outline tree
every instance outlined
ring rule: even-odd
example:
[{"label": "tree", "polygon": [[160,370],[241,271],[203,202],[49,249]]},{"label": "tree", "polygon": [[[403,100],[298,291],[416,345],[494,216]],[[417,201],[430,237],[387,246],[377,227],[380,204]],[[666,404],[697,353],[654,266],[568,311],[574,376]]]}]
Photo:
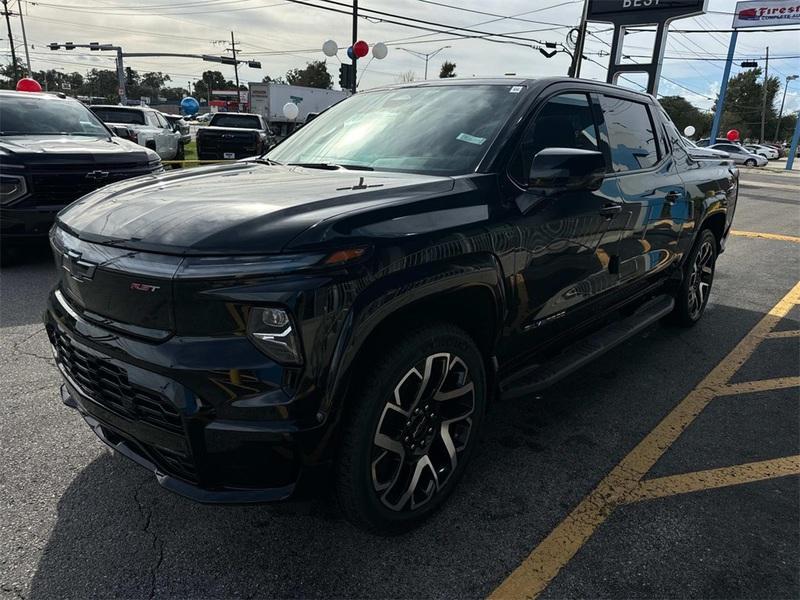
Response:
[{"label": "tree", "polygon": [[457,76],[456,72],[455,74],[456,63],[448,61],[445,61],[442,65],[440,71],[439,78],[452,78]]},{"label": "tree", "polygon": [[[738,129],[742,139],[754,139],[759,138],[762,113],[764,86],[760,79],[763,71],[759,68],[753,68],[739,73],[729,80],[727,95],[721,122],[721,130]],[[767,100],[766,107],[766,124],[765,135],[769,138],[770,132],[774,133],[777,117],[774,105],[777,94],[780,88],[780,80],[776,77],[770,77],[766,86]]]},{"label": "tree", "polygon": [[201,80],[195,83],[195,92],[198,97],[210,97],[210,90],[218,90],[235,88],[235,84],[225,79],[224,75],[219,71],[215,71],[207,70],[202,73]]},{"label": "tree", "polygon": [[327,69],[326,60],[316,61],[307,63],[306,67],[302,69],[295,68],[286,73],[286,81],[290,84],[325,89],[331,89],[333,84],[333,80]]},{"label": "tree", "polygon": [[405,72],[401,73],[397,76],[397,81],[400,83],[410,83],[416,81],[416,76],[414,72],[410,70]]},{"label": "tree", "polygon": [[712,117],[711,113],[703,112],[689,102],[684,98],[680,96],[667,96],[662,98],[658,101],[673,121],[680,132],[690,125],[695,127],[696,131],[695,137],[702,138],[710,132],[710,129]]},{"label": "tree", "polygon": [[267,75],[262,79],[263,84],[264,83],[274,83],[282,85],[284,85],[288,82],[282,77],[272,78],[271,76]]},{"label": "tree", "polygon": [[82,85],[79,90],[80,95],[103,97],[107,103],[115,103],[119,101],[117,72],[115,71],[100,69],[91,69],[87,74]]}]

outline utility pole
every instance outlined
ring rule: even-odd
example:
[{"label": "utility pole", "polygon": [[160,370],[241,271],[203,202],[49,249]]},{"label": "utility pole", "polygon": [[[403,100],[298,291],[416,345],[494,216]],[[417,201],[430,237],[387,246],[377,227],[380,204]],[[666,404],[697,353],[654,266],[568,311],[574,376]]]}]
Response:
[{"label": "utility pole", "polygon": [[24,22],[22,0],[18,0],[19,15],[25,51],[27,70],[28,77],[32,77],[32,71],[29,52],[29,48],[27,43],[26,32]]},{"label": "utility pole", "polygon": [[782,115],[784,109],[786,94],[788,88],[789,82],[798,79],[800,76],[795,74],[793,75],[786,76],[786,79],[784,87],[784,92],[777,123],[773,142],[774,140],[776,143],[779,139],[778,135],[780,130]]},{"label": "utility pole", "polygon": [[569,66],[568,77],[580,78],[580,71],[587,27],[588,4],[589,0],[585,0],[580,24],[570,67]]},{"label": "utility pole", "polygon": [[[354,46],[358,40],[358,35],[357,31],[358,27],[358,0],[353,0],[352,36],[352,46]],[[353,54],[352,63],[353,70],[352,71],[352,94],[356,93],[357,84],[356,67],[357,59],[354,52]]]},{"label": "utility pole", "polygon": [[10,21],[10,13],[8,9],[8,0],[2,0],[3,8],[4,9],[3,14],[4,14],[7,26],[9,43],[11,52],[14,83],[18,80],[17,66],[15,49],[13,40],[13,36]]},{"label": "utility pole", "polygon": [[765,62],[765,74],[763,88],[763,92],[762,113],[760,135],[759,142],[763,143],[765,139],[765,124],[767,103],[768,91],[767,87],[769,78],[769,47],[766,47]]},{"label": "utility pole", "polygon": [[234,64],[235,75],[236,91],[236,96],[237,106],[239,106],[239,90],[240,86],[238,72],[238,63],[236,59],[236,44],[233,31],[231,31],[231,48],[229,49],[232,53]]}]

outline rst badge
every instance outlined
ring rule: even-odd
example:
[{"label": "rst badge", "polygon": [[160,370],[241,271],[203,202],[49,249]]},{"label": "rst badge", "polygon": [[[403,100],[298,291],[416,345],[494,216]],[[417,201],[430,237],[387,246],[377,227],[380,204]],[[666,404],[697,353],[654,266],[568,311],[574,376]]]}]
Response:
[{"label": "rst badge", "polygon": [[161,288],[158,286],[142,283],[136,282],[132,282],[130,285],[130,291],[151,292],[155,292]]}]

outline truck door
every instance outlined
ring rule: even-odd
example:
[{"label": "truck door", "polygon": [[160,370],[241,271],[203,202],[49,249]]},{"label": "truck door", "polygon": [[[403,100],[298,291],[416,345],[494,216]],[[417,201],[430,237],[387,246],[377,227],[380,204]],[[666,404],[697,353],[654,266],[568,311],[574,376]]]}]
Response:
[{"label": "truck door", "polygon": [[679,255],[678,242],[688,211],[688,202],[679,170],[664,140],[663,131],[647,103],[601,93],[599,99],[603,116],[602,127],[608,137],[611,163],[610,179],[616,179],[627,223],[618,247],[620,283],[644,278],[669,266]]},{"label": "truck door", "polygon": [[[545,197],[537,197],[534,192],[522,191],[516,199],[516,203],[523,215],[515,221],[520,229],[521,245],[515,267],[517,274],[517,306],[515,327],[520,344],[519,351],[529,350],[534,339],[537,345],[589,312],[592,302],[617,285],[618,276],[612,262],[623,221],[617,197],[616,181],[605,182],[598,191],[582,190],[559,193]],[[597,125],[589,97],[584,93],[562,93],[551,97],[537,110],[510,164],[509,174],[524,191],[534,156],[545,148],[564,147],[600,151]]]}]

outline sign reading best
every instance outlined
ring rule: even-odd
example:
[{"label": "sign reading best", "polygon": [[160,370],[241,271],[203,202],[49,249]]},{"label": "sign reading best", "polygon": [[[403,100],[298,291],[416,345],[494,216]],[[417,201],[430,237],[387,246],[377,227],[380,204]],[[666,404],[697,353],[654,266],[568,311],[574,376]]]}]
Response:
[{"label": "sign reading best", "polygon": [[733,28],[738,29],[742,28],[755,27],[780,26],[800,23],[800,1],[773,0],[771,1],[746,1],[737,3],[733,21]]}]

